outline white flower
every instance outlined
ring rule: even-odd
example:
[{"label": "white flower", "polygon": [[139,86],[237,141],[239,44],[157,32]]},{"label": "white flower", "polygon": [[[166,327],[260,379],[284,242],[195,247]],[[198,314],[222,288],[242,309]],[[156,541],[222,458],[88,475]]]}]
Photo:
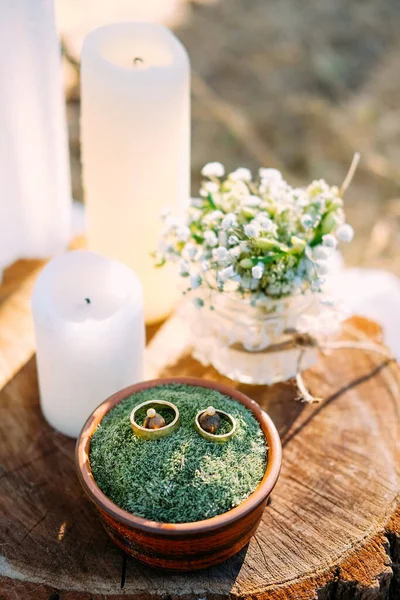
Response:
[{"label": "white flower", "polygon": [[259,280],[262,278],[264,271],[264,264],[260,263],[252,267],[252,275],[255,279]]},{"label": "white flower", "polygon": [[249,289],[251,284],[252,277],[248,274],[247,273],[241,276],[240,284],[243,289]]},{"label": "white flower", "polygon": [[315,275],[315,263],[311,260],[307,258],[307,259],[304,260],[302,264],[302,268],[304,273],[308,279],[312,279]]},{"label": "white flower", "polygon": [[293,280],[295,276],[295,273],[292,268],[288,268],[286,272],[286,276],[285,277],[287,281],[291,281]]},{"label": "white flower", "polygon": [[323,245],[327,247],[335,249],[337,246],[337,241],[334,235],[332,234],[327,234],[323,236],[322,241]]},{"label": "white flower", "polygon": [[292,289],[290,284],[287,283],[282,285],[281,292],[282,294],[286,294],[290,293],[291,289]]},{"label": "white flower", "polygon": [[260,197],[254,195],[250,195],[243,201],[243,205],[250,207],[258,207],[261,203],[262,201]]},{"label": "white flower", "polygon": [[216,182],[212,181],[208,181],[204,182],[200,190],[200,196],[205,197],[206,197],[210,194],[214,194],[219,192],[220,187]]},{"label": "white flower", "polygon": [[301,277],[299,276],[295,276],[292,280],[291,282],[294,289],[296,290],[302,287],[303,281]]},{"label": "white flower", "polygon": [[319,180],[314,180],[307,188],[307,192],[314,198],[322,194],[326,195],[329,194],[329,186],[326,182],[325,180],[321,179]]},{"label": "white flower", "polygon": [[206,244],[210,247],[214,247],[217,246],[218,242],[218,239],[214,231],[206,231],[204,234],[204,240]]},{"label": "white flower", "polygon": [[167,241],[163,240],[161,240],[158,244],[157,248],[157,252],[161,254],[164,254],[171,251],[172,250],[172,246]]},{"label": "white flower", "polygon": [[279,181],[283,179],[281,172],[279,170],[272,168],[260,168],[259,171],[259,175],[262,180],[269,181]]},{"label": "white flower", "polygon": [[217,224],[220,219],[224,216],[221,210],[214,210],[204,216],[203,221],[206,225],[210,225]]},{"label": "white flower", "polygon": [[205,165],[202,170],[201,173],[204,177],[223,177],[225,173],[225,169],[223,165],[221,163],[217,162],[210,162]]},{"label": "white flower", "polygon": [[231,181],[242,181],[246,182],[251,181],[252,177],[251,171],[249,169],[245,168],[239,168],[234,171],[228,176]]},{"label": "white flower", "polygon": [[292,190],[291,195],[294,201],[298,206],[303,207],[309,205],[310,201],[309,197],[306,191],[301,188],[296,188]]},{"label": "white flower", "polygon": [[219,262],[225,261],[228,256],[228,250],[223,246],[218,246],[220,247],[214,249],[213,252],[213,259]]},{"label": "white flower", "polygon": [[303,228],[307,230],[313,227],[313,219],[311,215],[307,214],[303,214],[301,218],[301,224]]},{"label": "white flower", "polygon": [[165,230],[166,232],[170,232],[175,229],[181,225],[181,223],[178,218],[175,217],[170,214],[165,218]]},{"label": "white flower", "polygon": [[234,260],[236,260],[240,257],[241,251],[240,246],[238,245],[236,245],[228,251],[229,257],[230,257]]},{"label": "white flower", "polygon": [[190,235],[190,229],[186,226],[179,226],[176,231],[176,236],[179,242],[185,242],[189,239]]},{"label": "white flower", "polygon": [[223,282],[225,282],[232,278],[235,274],[234,268],[231,264],[231,266],[225,268],[218,272],[219,279]]},{"label": "white flower", "polygon": [[270,197],[272,198],[281,205],[283,210],[287,207],[291,207],[293,204],[293,199],[290,195],[288,185],[283,180],[280,182],[276,182],[269,184],[268,192]]},{"label": "white flower", "polygon": [[189,259],[194,259],[197,254],[198,250],[198,249],[195,244],[191,243],[193,242],[188,242],[184,247],[182,251],[182,255],[183,255]]},{"label": "white flower", "polygon": [[237,218],[235,214],[233,213],[228,213],[223,219],[221,225],[223,229],[227,230],[237,226]]},{"label": "white flower", "polygon": [[328,264],[326,260],[317,260],[315,263],[316,268],[318,275],[326,275],[328,272],[329,268]]},{"label": "white flower", "polygon": [[200,275],[199,274],[195,274],[190,276],[190,284],[192,289],[196,289],[201,286],[202,280],[202,279]]},{"label": "white flower", "polygon": [[268,291],[266,292],[272,296],[274,296],[279,295],[281,292],[281,286],[277,284],[271,284],[273,285],[269,285],[266,291]]},{"label": "white flower", "polygon": [[220,187],[216,182],[212,181],[207,181],[203,183],[202,188],[204,189],[211,194],[219,192]]},{"label": "white flower", "polygon": [[253,277],[252,278],[250,284],[250,289],[253,290],[257,289],[259,286],[259,280]]},{"label": "white flower", "polygon": [[168,207],[164,207],[166,208],[163,208],[160,214],[161,219],[166,219],[170,214],[171,216],[171,209]]},{"label": "white flower", "polygon": [[228,242],[228,237],[226,232],[222,230],[218,232],[218,241],[220,246],[227,246]]},{"label": "white flower", "polygon": [[182,259],[179,263],[179,274],[182,276],[188,276],[190,267],[188,262]]},{"label": "white flower", "polygon": [[340,226],[339,226],[336,232],[336,235],[339,240],[343,242],[351,242],[354,236],[354,231],[350,224],[344,224]]},{"label": "white flower", "polygon": [[254,290],[258,288],[259,286],[259,280],[252,277],[248,274],[246,274],[241,277],[241,286],[243,289]]},{"label": "white flower", "polygon": [[255,219],[258,224],[263,232],[274,232],[276,228],[276,227],[272,220],[264,213],[259,213],[256,217]]},{"label": "white flower", "polygon": [[[210,163],[204,166],[201,192],[202,198],[192,200],[183,219],[174,218],[169,211],[163,211],[164,226],[157,255],[159,265],[167,261],[179,263],[181,274],[191,280],[193,290],[203,285],[206,277],[209,288],[227,293],[237,293],[245,290],[253,306],[260,297],[274,303],[284,297],[308,289],[312,292],[321,292],[325,276],[329,269],[329,258],[339,239],[350,241],[353,236],[353,231],[346,221],[337,190],[322,180],[315,181],[306,188],[292,188],[277,169],[260,169],[258,177],[253,181],[250,170],[242,167],[226,176],[222,163]],[[262,252],[274,256],[274,260],[253,257]],[[278,248],[282,248],[282,254],[272,254]],[[212,194],[212,200],[207,201],[207,194]]]},{"label": "white flower", "polygon": [[202,218],[203,214],[203,212],[199,209],[195,208],[191,208],[189,212],[188,211],[187,224],[191,225],[190,224],[195,222]]},{"label": "white flower", "polygon": [[314,258],[318,260],[318,259],[323,260],[327,260],[331,255],[332,248],[331,248],[327,246],[321,246],[321,245],[314,248],[313,253]]},{"label": "white flower", "polygon": [[254,220],[244,226],[244,231],[246,235],[250,238],[255,238],[259,236],[260,230],[258,224]]}]

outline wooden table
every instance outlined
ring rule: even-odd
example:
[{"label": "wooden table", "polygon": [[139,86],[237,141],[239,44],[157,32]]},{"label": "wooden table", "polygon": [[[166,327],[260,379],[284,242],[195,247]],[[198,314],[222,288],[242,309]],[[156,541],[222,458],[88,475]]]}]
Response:
[{"label": "wooden table", "polygon": [[[326,398],[322,404],[309,406],[295,401],[296,391],[291,382],[269,388],[234,384],[257,401],[270,413],[280,432],[285,452],[281,477],[255,537],[241,553],[217,567],[190,574],[172,574],[152,569],[124,556],[108,539],[89,501],[84,497],[75,475],[73,459],[74,442],[48,427],[40,412],[29,301],[30,290],[40,264],[20,262],[7,273],[5,283],[0,289],[0,389],[0,442],[0,600],[146,600],[242,599],[295,600],[400,599],[399,425],[400,421],[399,368],[379,357],[352,350],[338,351],[322,359],[304,378],[313,392]],[[146,350],[147,376],[190,375],[225,380],[212,369],[203,367],[190,357],[185,329],[178,318],[173,318],[157,331]],[[379,327],[362,319],[354,318],[345,325],[345,338],[380,338]]]}]

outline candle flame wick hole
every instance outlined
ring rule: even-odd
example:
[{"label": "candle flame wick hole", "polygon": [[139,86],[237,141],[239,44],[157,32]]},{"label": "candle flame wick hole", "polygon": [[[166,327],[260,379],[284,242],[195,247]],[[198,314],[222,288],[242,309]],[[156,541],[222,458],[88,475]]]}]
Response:
[{"label": "candle flame wick hole", "polygon": [[86,305],[87,304],[91,304],[91,302],[90,298],[85,298]]},{"label": "candle flame wick hole", "polygon": [[133,64],[136,65],[143,64],[144,62],[144,60],[140,57],[135,57],[133,60]]}]

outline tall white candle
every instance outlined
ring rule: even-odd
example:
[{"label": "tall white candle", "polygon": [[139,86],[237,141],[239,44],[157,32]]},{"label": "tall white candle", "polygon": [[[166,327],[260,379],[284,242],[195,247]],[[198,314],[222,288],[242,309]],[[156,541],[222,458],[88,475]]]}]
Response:
[{"label": "tall white candle", "polygon": [[14,0],[0,2],[0,79],[1,83],[0,111],[0,269],[20,257],[47,257],[59,252],[65,248],[69,240],[71,195],[64,99],[62,90],[60,50],[55,24],[53,0]]},{"label": "tall white candle", "polygon": [[136,275],[126,266],[91,252],[78,250],[59,256],[48,263],[39,276],[33,292],[32,305],[37,347],[37,361],[41,406],[45,417],[52,426],[66,435],[76,437],[85,421],[96,406],[113,393],[143,378],[144,327],[142,287]]},{"label": "tall white candle", "polygon": [[156,269],[151,254],[156,249],[161,226],[159,216],[163,207],[168,206],[177,211],[189,198],[190,101],[189,88],[189,62],[185,49],[172,33],[160,25],[145,23],[122,23],[98,28],[86,38],[82,52],[81,90],[82,108],[81,123],[83,178],[87,211],[88,241],[90,248],[127,264],[135,270],[144,285],[145,315],[147,322],[156,321],[167,315],[176,299],[176,285],[169,269]]}]

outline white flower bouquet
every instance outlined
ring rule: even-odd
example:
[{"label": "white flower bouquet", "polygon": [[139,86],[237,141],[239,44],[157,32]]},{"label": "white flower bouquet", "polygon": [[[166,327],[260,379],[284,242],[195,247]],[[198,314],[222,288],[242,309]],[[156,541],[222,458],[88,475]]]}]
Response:
[{"label": "white flower bouquet", "polygon": [[[345,222],[341,189],[329,185],[323,180],[316,180],[305,188],[292,188],[277,169],[260,169],[258,178],[253,180],[251,171],[241,167],[224,178],[224,166],[215,162],[206,165],[201,172],[204,178],[199,198],[193,199],[184,216],[178,219],[165,211],[162,239],[156,255],[159,267],[168,261],[179,261],[179,274],[188,281],[187,290],[197,289],[201,286],[220,292],[237,293],[250,299],[253,306],[261,305],[265,300],[278,299],[305,291],[320,292],[327,270],[327,260],[339,241],[351,241],[354,229]],[[200,297],[194,300],[201,306],[204,300]]]},{"label": "white flower bouquet", "polygon": [[[193,333],[193,354],[201,363],[210,363],[223,374],[245,383],[272,383],[293,377],[299,370],[299,349],[294,336],[306,334],[314,339],[335,335],[339,331],[343,315],[340,310],[333,309],[321,291],[329,268],[328,261],[340,241],[351,242],[354,230],[345,220],[342,196],[352,177],[358,161],[357,155],[341,188],[329,185],[323,180],[316,180],[304,188],[292,188],[277,169],[260,169],[256,180],[248,169],[240,168],[226,176],[223,165],[215,162],[207,164],[201,172],[204,177],[199,198],[193,199],[182,217],[178,218],[165,211],[163,215],[164,226],[156,257],[159,266],[171,261],[177,263],[184,282],[184,294],[190,293],[198,307],[206,307],[199,312],[185,304],[184,314],[189,319]],[[311,366],[317,359],[316,344],[301,354],[302,369]]]}]

